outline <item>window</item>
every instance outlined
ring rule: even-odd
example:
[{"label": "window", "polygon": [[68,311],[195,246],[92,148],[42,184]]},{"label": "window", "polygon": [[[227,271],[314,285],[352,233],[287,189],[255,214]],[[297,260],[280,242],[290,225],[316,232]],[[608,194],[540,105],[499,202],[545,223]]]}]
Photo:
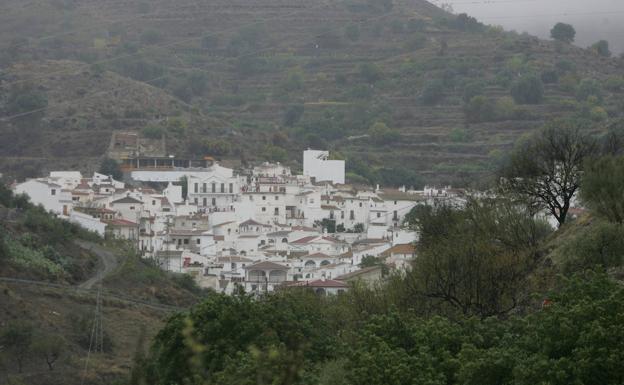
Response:
[{"label": "window", "polygon": [[229,183],[229,192],[230,194],[234,192],[234,190],[233,183]]},{"label": "window", "polygon": [[200,243],[200,239],[197,239],[196,242],[197,245],[201,244]]},{"label": "window", "polygon": [[56,195],[56,189],[51,189],[51,194],[52,196]]},{"label": "window", "polygon": [[278,201],[279,200],[279,196],[275,196],[275,200]]},{"label": "window", "polygon": [[379,211],[377,214],[377,218],[380,218],[381,217],[381,213]]},{"label": "window", "polygon": [[249,197],[250,202],[251,201],[253,201],[253,197],[251,194]]},{"label": "window", "polygon": [[362,207],[363,205],[361,201],[359,204],[359,207]]},{"label": "window", "polygon": [[206,193],[207,191],[207,183],[203,183],[202,186],[202,193]]},{"label": "window", "polygon": [[212,193],[216,193],[216,184],[217,183],[213,182],[212,181],[211,188]]},{"label": "window", "polygon": [[394,221],[398,220],[398,212],[395,210],[393,213],[393,219]]},{"label": "window", "polygon": [[266,200],[266,196],[262,196],[262,200]]},{"label": "window", "polygon": [[274,215],[277,215],[275,216],[279,215],[279,208],[275,208],[274,211]]},{"label": "window", "polygon": [[394,204],[395,205],[397,205],[397,201],[395,199]]},{"label": "window", "polygon": [[195,205],[198,205],[198,198],[196,197],[195,196],[194,201]]},{"label": "window", "polygon": [[232,270],[236,269],[236,264],[232,262],[231,264],[231,268]]},{"label": "window", "polygon": [[341,219],[344,219],[344,211],[341,211]]},{"label": "window", "polygon": [[204,197],[203,200],[203,205],[204,207],[207,206],[207,198]]},{"label": "window", "polygon": [[225,192],[225,184],[223,183],[221,183],[220,188],[220,192],[223,193]]},{"label": "window", "polygon": [[198,193],[198,187],[199,189],[198,184],[198,183],[194,183],[194,193]]},{"label": "window", "polygon": [[288,243],[288,239],[287,238],[283,238],[281,242],[284,243]]},{"label": "window", "polygon": [[153,206],[156,205],[156,201],[154,200],[152,200],[152,204]]},{"label": "window", "polygon": [[184,244],[187,245],[189,244],[189,239],[184,239]]},{"label": "window", "polygon": [[354,211],[352,210],[350,210],[350,220],[354,220]]},{"label": "window", "polygon": [[262,207],[262,212],[266,212],[266,207]]},{"label": "window", "polygon": [[231,233],[231,229],[229,227],[227,230],[228,235],[232,234]]},{"label": "window", "polygon": [[72,197],[72,201],[79,201],[79,197]]},{"label": "window", "polygon": [[212,206],[216,206],[216,198],[212,198],[211,202]]},{"label": "window", "polygon": [[135,206],[130,206],[129,209],[131,210],[135,210]]}]

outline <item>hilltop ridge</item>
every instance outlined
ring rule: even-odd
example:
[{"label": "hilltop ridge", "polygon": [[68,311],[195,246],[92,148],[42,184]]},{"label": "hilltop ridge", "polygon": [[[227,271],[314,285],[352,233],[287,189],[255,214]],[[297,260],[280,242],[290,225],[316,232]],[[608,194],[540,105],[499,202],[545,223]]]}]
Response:
[{"label": "hilltop ridge", "polygon": [[[104,155],[113,130],[133,130],[152,136],[167,135],[168,152],[184,155],[210,155],[225,159],[282,161],[297,166],[300,149],[311,147],[332,149],[346,159],[350,180],[355,182],[414,185],[449,182],[463,184],[487,176],[518,137],[555,117],[572,116],[591,121],[598,126],[621,116],[622,60],[602,57],[592,51],[504,31],[481,24],[470,16],[449,14],[425,1],[369,0],[320,1],[194,2],[183,3],[131,1],[126,3],[77,1],[49,4],[38,0],[22,8],[17,1],[6,2],[3,14],[1,98],[6,102],[3,117],[43,107],[42,113],[28,115],[27,130],[20,129],[21,117],[0,123],[0,135],[6,145],[0,149],[2,171],[20,176],[31,175],[40,169],[79,166],[92,169]],[[540,79],[543,93],[538,100],[523,101],[511,95],[514,84],[532,75]],[[10,100],[24,98],[30,102],[15,106]],[[18,146],[7,138],[15,136]]]}]

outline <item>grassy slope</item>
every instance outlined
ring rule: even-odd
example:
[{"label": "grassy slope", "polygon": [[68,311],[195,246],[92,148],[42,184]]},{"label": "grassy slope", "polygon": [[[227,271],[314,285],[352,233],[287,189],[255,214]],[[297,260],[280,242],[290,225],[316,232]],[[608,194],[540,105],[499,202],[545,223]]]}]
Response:
[{"label": "grassy slope", "polygon": [[[76,105],[80,120],[75,124],[61,108],[47,113],[41,134],[55,137],[52,142],[64,155],[55,165],[75,166],[83,158],[103,155],[112,127],[121,123],[124,128],[138,128],[158,121],[158,117],[182,113],[190,128],[171,135],[172,152],[182,153],[188,148],[188,138],[223,138],[234,147],[225,157],[257,159],[269,142],[288,148],[290,160],[298,163],[301,149],[318,143],[307,137],[327,114],[339,124],[361,120],[346,132],[326,135],[326,145],[338,150],[350,159],[360,158],[374,167],[403,167],[407,166],[431,182],[470,180],[487,172],[489,165],[522,134],[541,125],[546,119],[571,113],[561,102],[574,99],[574,91],[559,84],[548,85],[543,104],[524,107],[526,118],[492,123],[467,124],[461,101],[463,83],[475,78],[487,82],[486,96],[497,98],[510,95],[508,90],[496,84],[496,77],[514,55],[522,54],[537,72],[551,67],[563,58],[576,64],[575,81],[588,77],[603,81],[619,71],[619,60],[598,58],[595,54],[571,46],[559,51],[553,43],[491,30],[487,32],[464,32],[437,22],[447,15],[424,1],[396,1],[392,11],[370,11],[363,1],[339,1],[237,2],[214,0],[205,3],[154,1],[148,3],[135,0],[126,3],[79,1],[65,7],[38,0],[23,8],[14,0],[4,6],[12,12],[3,13],[0,46],[9,47],[18,30],[26,37],[63,33],[62,25],[82,32],[18,45],[16,60],[7,64],[10,79],[31,77],[14,66],[40,59],[64,59],[99,63],[103,67],[124,75],[137,77],[127,68],[137,61],[157,66],[165,77],[154,84],[173,96],[107,73],[104,80],[90,81],[83,88],[99,90],[125,83],[137,91],[132,97],[101,95],[94,104],[86,99]],[[444,101],[436,107],[425,106],[418,100],[428,79],[442,78],[446,72],[455,72],[456,84],[446,88]],[[391,145],[372,145],[368,138],[347,139],[362,134],[377,119],[401,131],[401,141]],[[79,79],[58,77],[44,87],[51,105],[76,94],[74,85]],[[374,62],[382,71],[381,79],[368,87],[367,96],[354,97],[357,87],[365,83],[359,75],[359,65]],[[288,128],[283,125],[283,115],[291,103],[305,104],[303,119],[312,129]],[[426,22],[424,47],[415,48],[408,43],[417,37],[405,27],[410,19]],[[57,157],[26,141],[21,154],[14,154],[14,148],[0,150],[2,155]],[[604,106],[613,117],[621,113],[621,95],[607,93]],[[194,76],[205,76],[206,88],[194,96],[187,95]],[[145,118],[134,122],[124,121],[124,107],[146,111]],[[299,73],[304,82],[287,91],[284,85],[289,73]],[[356,24],[361,32],[355,42],[345,36],[345,27]],[[451,137],[452,131],[464,130],[470,139],[458,141]],[[14,20],[30,20],[37,18],[37,23],[19,27]],[[51,62],[49,66],[80,66],[69,62]],[[50,69],[32,68],[30,74],[45,74]],[[443,40],[449,45],[444,56],[439,55]],[[52,121],[69,131],[59,134]],[[6,124],[0,132],[10,132]]]},{"label": "grassy slope", "polygon": [[[4,383],[8,375],[29,384],[80,384],[88,343],[95,309],[97,291],[77,290],[76,285],[88,279],[95,271],[97,258],[78,247],[72,240],[87,235],[70,230],[70,226],[27,205],[25,210],[7,210],[0,203],[0,233],[11,247],[0,249],[10,255],[0,254],[0,276],[44,282],[39,284],[0,280],[0,334],[11,321],[31,325],[36,333],[61,336],[66,347],[53,372],[48,371],[45,362],[40,356],[28,353],[23,374],[18,374],[12,357],[0,353],[0,382]],[[179,276],[169,275],[125,251],[122,244],[108,244],[122,260],[118,269],[105,279],[102,316],[108,349],[106,353],[93,355],[87,376],[89,384],[109,384],[115,379],[127,374],[142,334],[146,345],[174,309],[187,307],[198,301],[204,293]],[[157,304],[149,307],[145,302]]]}]

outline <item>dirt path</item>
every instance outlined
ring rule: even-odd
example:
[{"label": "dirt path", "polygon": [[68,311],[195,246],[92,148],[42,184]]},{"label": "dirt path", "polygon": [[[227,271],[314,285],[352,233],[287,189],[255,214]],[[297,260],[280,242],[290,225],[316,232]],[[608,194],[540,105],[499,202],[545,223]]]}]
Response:
[{"label": "dirt path", "polygon": [[79,285],[80,288],[89,289],[99,282],[107,275],[116,269],[118,265],[118,260],[114,253],[104,247],[94,243],[80,240],[75,243],[80,246],[80,247],[93,253],[99,257],[100,261],[98,268],[92,277]]}]

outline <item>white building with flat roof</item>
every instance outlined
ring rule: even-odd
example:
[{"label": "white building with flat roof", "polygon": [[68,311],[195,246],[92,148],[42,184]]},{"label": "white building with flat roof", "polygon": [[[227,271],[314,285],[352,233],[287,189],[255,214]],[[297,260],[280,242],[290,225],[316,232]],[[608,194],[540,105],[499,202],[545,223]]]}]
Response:
[{"label": "white building with flat roof", "polygon": [[303,171],[304,175],[314,178],[317,182],[322,181],[330,181],[335,184],[345,184],[345,160],[329,160],[329,151],[309,150],[305,150],[303,157]]}]

